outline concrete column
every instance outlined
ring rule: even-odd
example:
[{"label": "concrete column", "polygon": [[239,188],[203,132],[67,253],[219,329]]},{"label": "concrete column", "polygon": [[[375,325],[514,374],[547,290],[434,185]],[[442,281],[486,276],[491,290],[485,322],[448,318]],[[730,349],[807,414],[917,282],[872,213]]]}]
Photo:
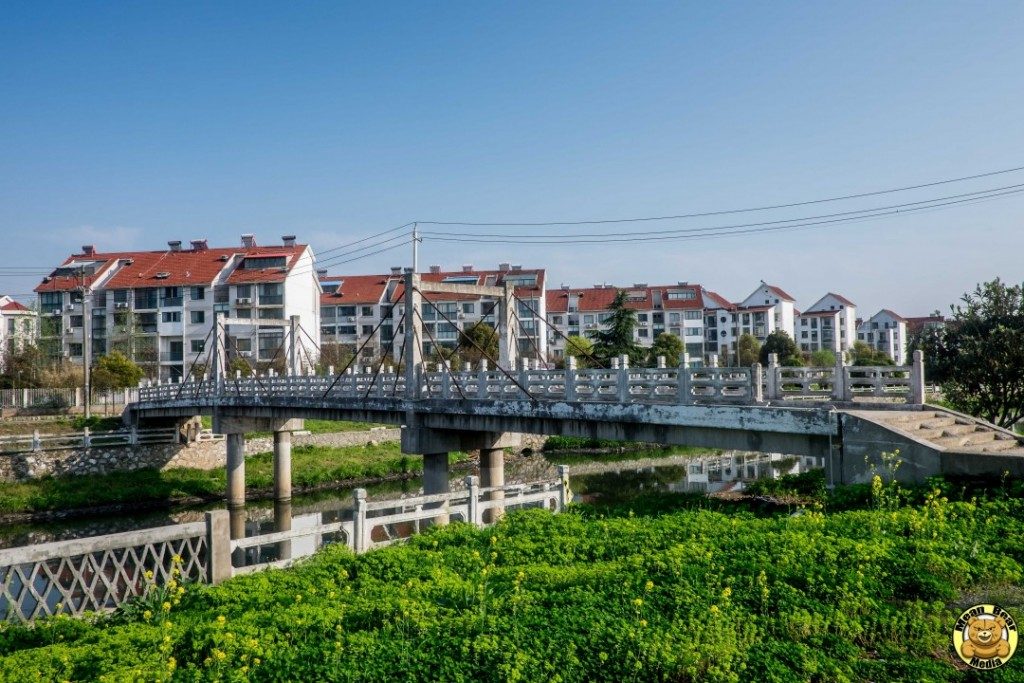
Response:
[{"label": "concrete column", "polygon": [[911,381],[909,403],[920,405],[926,403],[925,376],[923,354],[922,350],[914,350],[912,357],[912,363],[910,377]]},{"label": "concrete column", "polygon": [[[292,504],[290,500],[274,500],[274,524],[275,532],[288,531],[292,530]],[[282,560],[291,559],[291,554],[292,544],[290,540],[281,541],[277,544],[278,556]]]},{"label": "concrete column", "polygon": [[[449,461],[447,452],[424,454],[423,489],[425,495],[449,493]],[[449,519],[447,503],[436,503],[424,507],[429,508],[438,508],[445,511],[434,518],[434,525],[443,525],[448,523]]]},{"label": "concrete column", "polygon": [[229,507],[244,507],[245,503],[245,437],[243,433],[230,433],[226,435],[227,453],[227,461],[226,465],[227,475],[227,501]]},{"label": "concrete column", "polygon": [[274,454],[273,458],[274,472],[274,502],[291,500],[292,477],[291,472],[291,457],[292,435],[290,431],[274,431]]},{"label": "concrete column", "polygon": [[[481,449],[479,469],[480,473],[480,486],[484,488],[504,486],[505,481],[504,472],[504,449],[496,448],[492,449]],[[483,520],[484,524],[497,522],[504,514],[504,506],[485,510],[483,514]],[[505,497],[504,491],[493,491],[485,495],[485,501],[503,501]]]}]

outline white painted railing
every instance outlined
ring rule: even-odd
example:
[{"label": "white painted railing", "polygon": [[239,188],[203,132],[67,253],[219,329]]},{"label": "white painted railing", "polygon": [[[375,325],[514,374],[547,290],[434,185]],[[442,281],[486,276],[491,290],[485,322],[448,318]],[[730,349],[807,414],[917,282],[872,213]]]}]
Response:
[{"label": "white painted railing", "polygon": [[[434,370],[418,373],[418,399],[518,399],[589,402],[670,404],[758,404],[782,400],[853,401],[859,399],[901,400],[908,403],[924,403],[923,361],[918,356],[912,366],[887,366],[783,367],[772,357],[766,369],[757,364],[749,368],[629,368],[625,357],[610,369],[575,369],[553,370],[527,367],[525,360],[520,368],[509,371],[490,369],[484,364],[480,370],[454,370],[438,364]],[[311,399],[406,397],[405,377],[390,370],[377,374],[367,367],[338,376],[275,376],[223,379],[219,384],[211,380],[146,386],[138,390],[141,402],[189,401],[221,396],[252,397],[256,403],[264,397],[290,396]]]},{"label": "white painted railing", "polygon": [[[43,434],[36,430],[32,434],[0,436],[0,453],[9,454],[25,452],[118,446],[125,446],[176,443],[178,439],[178,431],[174,428],[147,429],[139,430],[134,428],[122,431],[93,432],[87,428],[82,431],[63,434]],[[214,437],[207,436],[205,440],[224,437],[218,435]]]},{"label": "white painted railing", "polygon": [[[230,514],[226,509],[206,513],[206,521],[0,550],[0,621],[27,621],[60,613],[75,615],[112,609],[128,600],[143,595],[150,585],[165,586],[170,579],[218,583],[228,578],[268,568],[288,566],[300,558],[293,556],[260,562],[260,549],[268,546],[289,547],[293,541],[314,537],[311,552],[331,542],[343,543],[357,553],[404,540],[429,525],[458,520],[484,527],[485,512],[535,506],[558,512],[569,503],[568,467],[559,465],[559,480],[489,488],[479,487],[477,477],[466,477],[466,490],[390,500],[367,501],[365,489],[356,489],[351,519],[231,540]],[[257,560],[234,568],[232,555],[243,561],[247,554]]]}]

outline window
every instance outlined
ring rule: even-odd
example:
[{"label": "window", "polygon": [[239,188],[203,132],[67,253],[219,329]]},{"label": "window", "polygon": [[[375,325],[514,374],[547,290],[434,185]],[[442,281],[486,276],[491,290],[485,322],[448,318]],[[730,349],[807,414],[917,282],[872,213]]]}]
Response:
[{"label": "window", "polygon": [[259,285],[259,296],[261,305],[279,305],[283,303],[283,286],[279,283],[266,283]]},{"label": "window", "polygon": [[70,318],[70,327],[75,328],[79,328],[83,327],[83,315],[71,315]]},{"label": "window", "polygon": [[198,354],[203,352],[205,347],[205,340],[191,340],[190,344],[192,353]]},{"label": "window", "polygon": [[528,275],[505,275],[503,282],[511,284],[516,287],[534,287],[537,283],[537,278],[536,274],[532,274]]},{"label": "window", "polygon": [[637,316],[637,322],[642,323],[647,323],[648,321],[648,314],[644,313],[638,313]]},{"label": "window", "polygon": [[247,308],[238,308],[235,315],[239,318],[243,318],[248,319],[252,317],[251,309]]},{"label": "window", "polygon": [[140,288],[135,290],[134,299],[136,309],[153,309],[157,308],[157,294],[158,290],[155,288]]},{"label": "window", "polygon": [[335,326],[327,326],[321,325],[321,334],[324,336],[333,336],[336,330]]},{"label": "window", "polygon": [[334,321],[336,318],[336,307],[330,306],[328,307],[321,307],[321,318],[325,321]]},{"label": "window", "polygon": [[337,312],[339,317],[354,317],[356,314],[356,306],[338,306]]},{"label": "window", "polygon": [[162,321],[165,323],[176,323],[181,321],[181,311],[164,311],[162,314]]},{"label": "window", "polygon": [[652,314],[652,320],[653,324],[657,325],[664,324],[664,313],[657,312]]},{"label": "window", "polygon": [[368,335],[372,334],[374,330],[374,326],[372,325],[362,325],[362,335]]},{"label": "window", "polygon": [[667,299],[672,300],[696,300],[696,292],[693,290],[670,290],[667,294]]},{"label": "window", "polygon": [[808,325],[808,321],[806,318],[802,318],[801,321],[801,326],[805,327],[806,326]]},{"label": "window", "polygon": [[592,314],[586,314],[583,316],[583,320],[584,324],[593,324],[595,321],[595,316]]},{"label": "window", "polygon": [[199,310],[201,311],[190,311],[190,322],[193,324],[203,324],[205,321],[205,311]]},{"label": "window", "polygon": [[43,310],[44,313],[54,308],[58,308],[63,305],[63,292],[44,292],[39,295],[39,305]]},{"label": "window", "polygon": [[555,325],[561,325],[563,324],[563,320],[562,316],[552,316],[552,324]]},{"label": "window", "polygon": [[190,287],[190,299],[194,301],[201,300],[205,300],[205,287],[199,286]]},{"label": "window", "polygon": [[640,290],[635,290],[633,291],[629,291],[626,298],[628,302],[629,301],[637,302],[646,300],[646,291]]},{"label": "window", "polygon": [[236,298],[252,298],[252,285],[237,285],[236,288]]},{"label": "window", "polygon": [[686,327],[685,332],[686,336],[701,336],[701,329],[697,327]]},{"label": "window", "polygon": [[83,345],[80,343],[72,343],[68,345],[69,351],[69,355],[72,357],[81,357],[83,354]]},{"label": "window", "polygon": [[261,319],[283,319],[283,308],[265,308],[263,309],[259,309],[259,313],[258,317]]},{"label": "window", "polygon": [[115,306],[120,303],[127,304],[128,300],[128,295],[129,291],[125,289],[126,290],[114,290],[114,298]]},{"label": "window", "polygon": [[167,307],[174,307],[182,305],[182,300],[181,289],[177,287],[164,287],[161,292],[161,305]]},{"label": "window", "polygon": [[703,313],[699,310],[689,310],[685,312],[685,320],[701,320]]},{"label": "window", "polygon": [[374,314],[373,310],[373,306],[362,306],[361,315],[365,317],[372,317]]},{"label": "window", "polygon": [[356,335],[356,327],[353,325],[342,325],[337,328],[338,334],[343,335]]},{"label": "window", "polygon": [[287,256],[283,255],[268,255],[266,256],[260,256],[256,257],[250,256],[245,257],[241,267],[248,270],[271,268],[286,268]]},{"label": "window", "polygon": [[466,275],[462,276],[451,276],[445,277],[442,281],[443,283],[464,284],[477,284],[478,280],[478,276],[474,275]]},{"label": "window", "polygon": [[649,337],[649,330],[645,328],[637,329],[637,333],[640,338],[645,338]]},{"label": "window", "polygon": [[260,334],[258,338],[258,356],[260,360],[268,361],[278,357],[280,348],[283,344],[283,332],[268,334]]},{"label": "window", "polygon": [[597,318],[599,323],[603,323],[607,321],[611,316],[612,315],[609,311],[604,313],[600,313]]},{"label": "window", "polygon": [[328,294],[335,294],[341,285],[340,281],[335,283],[321,283],[323,293]]},{"label": "window", "polygon": [[808,333],[806,330],[801,332],[801,338],[803,339],[807,339],[808,337]]},{"label": "window", "polygon": [[94,309],[101,309],[106,307],[107,303],[107,295],[105,291],[98,291],[93,293],[93,305]]},{"label": "window", "polygon": [[467,303],[462,303],[462,312],[465,314],[471,315],[475,313],[475,304],[471,302]]}]

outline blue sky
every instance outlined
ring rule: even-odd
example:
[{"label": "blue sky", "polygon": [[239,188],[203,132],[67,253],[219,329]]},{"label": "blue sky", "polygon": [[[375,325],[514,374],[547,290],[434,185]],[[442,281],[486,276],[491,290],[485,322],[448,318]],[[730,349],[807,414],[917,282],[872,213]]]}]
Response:
[{"label": "blue sky", "polygon": [[[1023,4],[1019,3],[470,3],[180,3],[7,3],[0,14],[0,232],[5,238],[0,267],[54,265],[84,242],[102,249],[162,248],[169,238],[234,244],[245,231],[268,243],[292,233],[321,251],[414,220],[525,221],[599,219],[748,207],[868,191],[1024,165]],[[698,241],[548,247],[425,241],[420,264],[493,266],[501,260],[548,267],[552,284],[698,281],[734,299],[744,297],[762,278],[785,287],[806,307],[827,290],[842,292],[872,312],[885,305],[909,316],[943,308],[984,279],[1024,280],[1024,195],[959,207],[825,228]],[[895,197],[906,201],[1024,181],[1020,173]],[[410,261],[403,248],[339,267],[371,273]],[[891,203],[885,197],[771,213],[783,218]],[[596,232],[721,225],[722,219],[644,226],[597,226]],[[29,293],[37,277],[0,276],[0,292]]]}]

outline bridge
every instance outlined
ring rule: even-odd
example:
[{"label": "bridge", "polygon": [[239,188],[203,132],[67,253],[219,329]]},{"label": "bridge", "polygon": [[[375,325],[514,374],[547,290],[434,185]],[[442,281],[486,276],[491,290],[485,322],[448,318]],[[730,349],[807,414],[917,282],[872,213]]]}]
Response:
[{"label": "bridge", "polygon": [[[490,490],[504,485],[504,448],[517,445],[520,434],[561,435],[822,457],[829,484],[865,482],[883,468],[881,453],[899,450],[902,463],[895,476],[914,483],[939,474],[1024,476],[1024,445],[1018,436],[982,421],[925,403],[925,360],[917,351],[910,366],[793,368],[780,366],[773,355],[766,367],[718,368],[669,367],[662,357],[654,368],[632,368],[626,355],[601,368],[579,368],[571,357],[563,370],[547,368],[537,359],[516,358],[515,308],[518,301],[512,288],[423,282],[416,273],[405,273],[404,311],[397,327],[405,334],[398,367],[385,367],[387,353],[373,366],[354,366],[317,376],[291,343],[286,373],[229,377],[224,371],[224,328],[234,321],[216,316],[213,329],[212,373],[196,380],[143,386],[127,413],[134,426],[186,421],[201,413],[214,416],[214,431],[227,435],[228,507],[244,506],[244,435],[250,431],[274,432],[275,498],[283,503],[291,499],[291,434],[307,418],[361,421],[402,425],[402,452],[423,456],[425,494],[448,493],[448,453],[455,450],[480,450],[481,485]],[[494,297],[497,314],[498,358],[483,358],[475,368],[424,362],[422,305],[433,305],[427,294],[444,292]]]}]

